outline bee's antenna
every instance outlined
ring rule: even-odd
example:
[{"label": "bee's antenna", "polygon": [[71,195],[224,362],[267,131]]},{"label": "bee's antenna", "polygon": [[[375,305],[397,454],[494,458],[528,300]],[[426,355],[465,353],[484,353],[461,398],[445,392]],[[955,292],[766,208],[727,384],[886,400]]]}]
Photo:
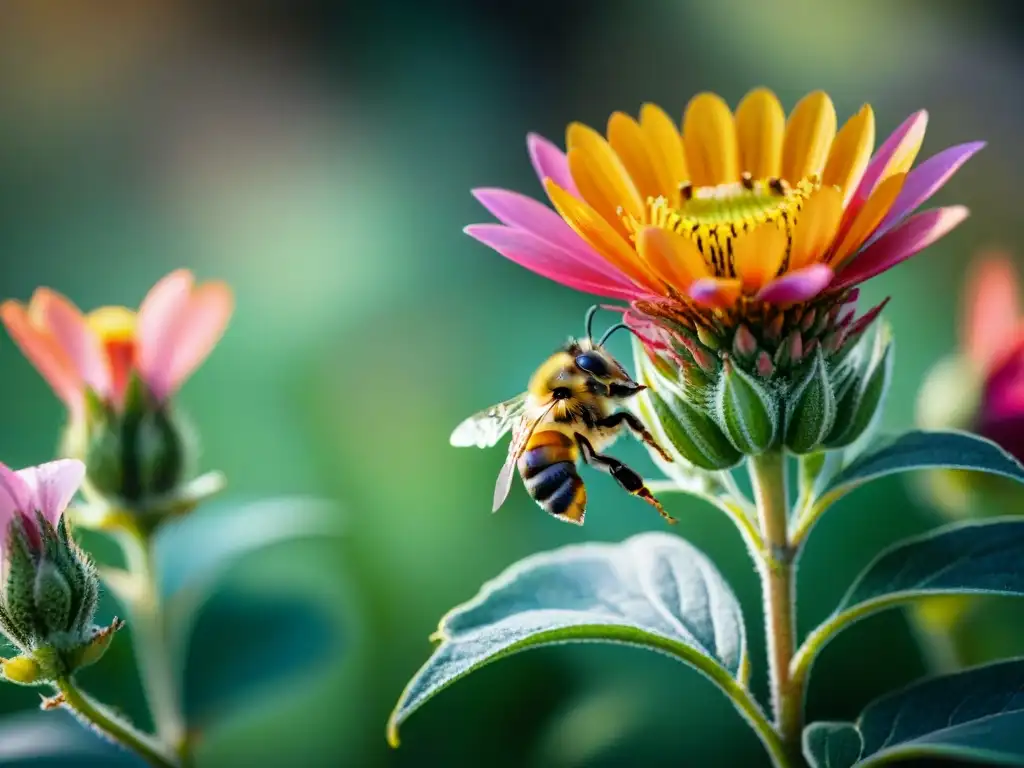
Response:
[{"label": "bee's antenna", "polygon": [[597,343],[596,346],[603,347],[606,342],[614,332],[620,329],[625,329],[640,338],[636,331],[630,327],[625,323],[619,323],[608,328]]},{"label": "bee's antenna", "polygon": [[586,335],[588,340],[593,341],[592,330],[593,319],[596,313],[599,309],[601,305],[595,304],[588,309],[585,318]]}]

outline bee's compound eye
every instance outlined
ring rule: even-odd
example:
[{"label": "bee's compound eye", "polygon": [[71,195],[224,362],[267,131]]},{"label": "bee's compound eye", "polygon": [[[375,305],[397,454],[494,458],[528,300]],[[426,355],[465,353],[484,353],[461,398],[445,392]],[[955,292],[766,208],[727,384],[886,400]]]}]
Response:
[{"label": "bee's compound eye", "polygon": [[609,371],[605,361],[598,356],[590,353],[579,354],[575,359],[575,363],[578,368],[596,377],[608,377]]}]

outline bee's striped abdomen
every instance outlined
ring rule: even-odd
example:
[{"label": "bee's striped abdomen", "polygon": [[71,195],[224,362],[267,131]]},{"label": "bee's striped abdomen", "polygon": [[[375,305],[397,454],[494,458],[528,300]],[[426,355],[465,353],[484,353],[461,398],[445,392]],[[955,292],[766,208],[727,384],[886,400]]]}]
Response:
[{"label": "bee's striped abdomen", "polygon": [[576,464],[578,456],[577,446],[570,437],[560,432],[552,430],[536,432],[530,439],[518,465],[520,473],[529,494],[548,513],[561,519],[582,525],[586,504],[586,492],[584,484],[577,471]]}]

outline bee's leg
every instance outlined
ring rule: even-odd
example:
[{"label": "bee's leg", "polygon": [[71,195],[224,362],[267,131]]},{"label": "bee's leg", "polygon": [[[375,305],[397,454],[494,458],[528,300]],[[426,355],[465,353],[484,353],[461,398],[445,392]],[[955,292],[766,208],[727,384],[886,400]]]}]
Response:
[{"label": "bee's leg", "polygon": [[598,421],[595,426],[614,429],[623,425],[627,426],[636,437],[659,453],[666,462],[673,463],[673,458],[660,446],[652,435],[635,415],[627,411],[618,411]]},{"label": "bee's leg", "polygon": [[613,457],[597,453],[588,439],[583,435],[576,433],[575,437],[584,461],[611,475],[622,488],[631,494],[639,497],[656,508],[661,516],[671,525],[678,521],[668,514],[660,503],[646,486],[642,478],[639,474],[619,460]]}]

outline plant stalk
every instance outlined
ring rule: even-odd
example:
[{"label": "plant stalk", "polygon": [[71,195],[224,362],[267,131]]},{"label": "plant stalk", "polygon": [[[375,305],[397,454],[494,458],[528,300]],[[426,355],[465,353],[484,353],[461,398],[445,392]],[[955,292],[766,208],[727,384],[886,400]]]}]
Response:
[{"label": "plant stalk", "polygon": [[78,688],[70,677],[55,680],[55,685],[63,698],[62,704],[110,739],[136,754],[153,768],[177,768],[179,763],[174,756],[168,753],[165,747],[150,736],[140,731]]},{"label": "plant stalk", "polygon": [[134,647],[142,684],[155,728],[160,739],[178,754],[183,765],[191,764],[186,726],[183,713],[180,682],[170,652],[153,549],[153,537],[138,531],[130,531],[123,538],[128,571],[136,585],[128,605],[131,621],[130,625],[135,637]]},{"label": "plant stalk", "polygon": [[766,626],[772,707],[775,725],[793,765],[803,765],[801,750],[803,691],[802,681],[790,677],[790,664],[795,651],[796,632],[795,619],[795,552],[791,549],[787,536],[787,519],[789,508],[789,498],[785,456],[782,451],[773,451],[749,458],[749,468],[764,546],[759,569],[761,576]]}]

